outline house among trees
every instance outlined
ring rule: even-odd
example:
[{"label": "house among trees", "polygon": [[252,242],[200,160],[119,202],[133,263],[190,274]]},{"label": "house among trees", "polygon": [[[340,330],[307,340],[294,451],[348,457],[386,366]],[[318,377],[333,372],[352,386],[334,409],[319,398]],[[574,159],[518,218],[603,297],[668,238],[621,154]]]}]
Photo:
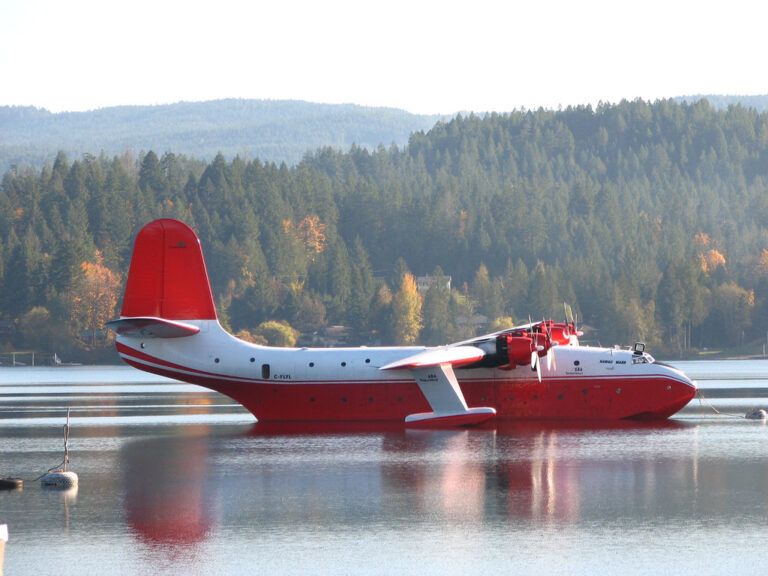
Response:
[{"label": "house among trees", "polygon": [[424,275],[422,276],[417,276],[416,279],[417,291],[421,294],[425,294],[438,280],[442,282],[442,286],[437,287],[449,291],[451,290],[451,276],[442,276]]}]

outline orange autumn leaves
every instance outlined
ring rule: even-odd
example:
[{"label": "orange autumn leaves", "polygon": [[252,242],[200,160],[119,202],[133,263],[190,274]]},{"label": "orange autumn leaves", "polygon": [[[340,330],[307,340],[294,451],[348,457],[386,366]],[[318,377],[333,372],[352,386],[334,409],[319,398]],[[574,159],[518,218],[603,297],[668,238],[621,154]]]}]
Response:
[{"label": "orange autumn leaves", "polygon": [[726,258],[721,252],[714,247],[711,247],[712,242],[710,237],[707,233],[700,232],[695,235],[694,242],[698,249],[698,260],[701,271],[706,275],[708,275],[717,269],[726,265]]},{"label": "orange autumn leaves", "polygon": [[97,339],[102,332],[106,323],[115,317],[115,310],[118,301],[121,285],[120,276],[104,265],[102,254],[96,250],[94,262],[85,261],[80,264],[81,274],[73,285],[70,295],[70,318],[76,339],[87,345],[94,345]]},{"label": "orange autumn leaves", "polygon": [[307,215],[297,225],[290,219],[286,219],[282,221],[282,225],[284,233],[295,238],[301,242],[310,258],[311,261],[314,256],[323,252],[326,247],[326,234],[325,236],[326,225],[322,223],[317,215]]}]

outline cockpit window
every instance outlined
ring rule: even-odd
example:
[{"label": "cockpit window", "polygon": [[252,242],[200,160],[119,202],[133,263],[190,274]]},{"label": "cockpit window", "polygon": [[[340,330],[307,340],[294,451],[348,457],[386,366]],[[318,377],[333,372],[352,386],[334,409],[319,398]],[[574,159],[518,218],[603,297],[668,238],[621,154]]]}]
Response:
[{"label": "cockpit window", "polygon": [[654,358],[649,354],[644,352],[640,354],[635,353],[632,358],[632,364],[650,364],[655,362]]}]

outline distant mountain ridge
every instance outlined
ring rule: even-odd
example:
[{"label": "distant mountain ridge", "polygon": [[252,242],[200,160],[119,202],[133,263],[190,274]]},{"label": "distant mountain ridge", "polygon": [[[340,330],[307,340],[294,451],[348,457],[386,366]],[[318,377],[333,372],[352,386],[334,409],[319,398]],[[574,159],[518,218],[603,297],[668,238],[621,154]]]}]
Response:
[{"label": "distant mountain ridge", "polygon": [[349,104],[320,104],[301,101],[227,99],[202,102],[182,102],[168,105],[111,107],[91,111],[54,113],[34,107],[0,106],[0,173],[13,165],[40,165],[53,159],[60,149],[75,158],[85,153],[110,155],[151,150],[161,153],[168,151],[210,161],[219,152],[230,158],[238,154],[244,157],[295,164],[309,151],[325,146],[346,150],[353,144],[368,148],[406,144],[411,133],[429,129],[444,116],[412,114],[395,108],[375,108]]},{"label": "distant mountain ridge", "polygon": [[[404,146],[412,133],[431,129],[439,120],[448,120],[450,116],[413,114],[396,108],[368,107],[351,104],[323,104],[289,100],[224,99],[201,102],[181,102],[167,105],[110,107],[90,111],[54,113],[30,106],[0,106],[0,174],[15,165],[39,167],[53,160],[60,149],[74,159],[86,153],[96,155],[103,152],[108,156],[152,150],[160,154],[167,151],[207,161],[220,152],[227,158],[240,157],[294,165],[308,152],[327,146],[346,151],[352,144],[371,149],[392,144]],[[677,102],[692,102],[706,98],[714,108],[724,109],[735,103],[761,112],[768,109],[768,95],[692,95],[673,98]]]}]

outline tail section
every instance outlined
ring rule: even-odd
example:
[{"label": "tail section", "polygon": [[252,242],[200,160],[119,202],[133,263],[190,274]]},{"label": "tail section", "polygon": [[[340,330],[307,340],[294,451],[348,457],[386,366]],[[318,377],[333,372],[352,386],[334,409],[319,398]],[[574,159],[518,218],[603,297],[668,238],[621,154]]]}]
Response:
[{"label": "tail section", "polygon": [[200,242],[194,231],[184,223],[171,219],[160,219],[151,222],[143,227],[136,238],[121,312],[121,318],[156,318],[168,320],[215,320],[217,316]]}]

